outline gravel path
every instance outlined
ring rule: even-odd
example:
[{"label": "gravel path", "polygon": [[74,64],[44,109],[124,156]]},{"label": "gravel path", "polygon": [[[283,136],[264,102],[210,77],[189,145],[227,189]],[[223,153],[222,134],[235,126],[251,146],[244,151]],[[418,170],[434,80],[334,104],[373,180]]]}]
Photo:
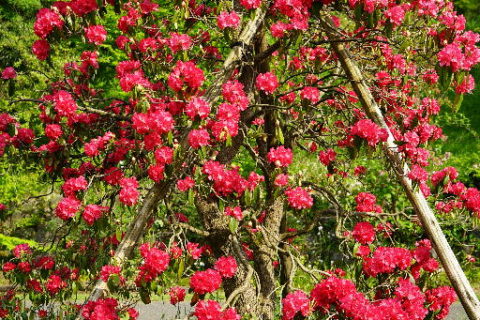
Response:
[{"label": "gravel path", "polygon": [[[149,305],[139,304],[136,308],[139,312],[139,316],[138,320],[165,320],[184,319],[187,314],[192,311],[189,303],[181,303],[177,306],[173,306],[166,302],[153,302]],[[462,307],[460,303],[456,302],[451,308],[449,316],[445,319],[450,320],[468,320],[468,318]]]},{"label": "gravel path", "polygon": [[449,316],[445,319],[450,320],[468,320],[468,317],[464,310],[462,306],[459,302],[458,302],[451,306]]},{"label": "gravel path", "polygon": [[138,320],[165,320],[184,319],[187,314],[192,311],[192,309],[189,303],[180,303],[176,306],[171,305],[170,303],[166,302],[156,301],[158,302],[153,302],[147,305],[143,304],[138,304],[136,308],[139,312]]}]

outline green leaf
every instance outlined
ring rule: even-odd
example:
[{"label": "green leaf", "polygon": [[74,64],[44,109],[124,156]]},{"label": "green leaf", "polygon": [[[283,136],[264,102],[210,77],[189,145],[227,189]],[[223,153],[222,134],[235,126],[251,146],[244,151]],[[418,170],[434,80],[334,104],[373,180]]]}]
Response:
[{"label": "green leaf", "polygon": [[275,134],[276,138],[279,142],[280,144],[284,144],[284,137],[282,129],[281,130],[280,126],[276,126],[275,129]]},{"label": "green leaf", "polygon": [[177,271],[177,276],[179,280],[182,276],[185,269],[185,263],[184,259],[181,259],[179,262],[178,270]]},{"label": "green leaf", "polygon": [[239,224],[238,220],[232,217],[231,216],[229,223],[229,228],[232,234],[235,234],[238,228]]},{"label": "green leaf", "polygon": [[121,242],[122,238],[122,231],[120,229],[116,229],[116,233],[115,233],[117,241]]},{"label": "green leaf", "polygon": [[456,94],[453,103],[452,108],[454,112],[458,112],[462,104],[464,96],[464,94]]}]

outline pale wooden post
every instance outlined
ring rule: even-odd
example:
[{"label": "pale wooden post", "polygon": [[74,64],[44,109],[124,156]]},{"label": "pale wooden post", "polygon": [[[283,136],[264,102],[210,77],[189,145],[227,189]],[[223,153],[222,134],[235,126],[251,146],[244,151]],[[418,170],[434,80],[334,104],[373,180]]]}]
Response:
[{"label": "pale wooden post", "polygon": [[429,204],[420,190],[412,185],[412,181],[406,176],[410,170],[397,148],[394,137],[386,123],[383,115],[362,75],[360,70],[341,41],[342,39],[339,33],[330,23],[325,21],[330,21],[330,17],[323,17],[322,24],[327,35],[332,41],[331,45],[336,53],[341,64],[368,117],[388,132],[388,140],[381,145],[388,161],[393,167],[398,179],[421,221],[423,226],[439,257],[443,267],[465,310],[471,320],[476,320],[480,319],[480,303],[471,285],[465,275],[455,255],[447,241],[439,223]]}]

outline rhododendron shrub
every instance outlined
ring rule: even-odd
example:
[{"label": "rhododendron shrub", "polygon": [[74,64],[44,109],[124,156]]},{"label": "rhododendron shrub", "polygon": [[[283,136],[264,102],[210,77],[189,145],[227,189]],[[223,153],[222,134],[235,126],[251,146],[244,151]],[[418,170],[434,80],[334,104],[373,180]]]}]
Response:
[{"label": "rhododendron shrub", "polygon": [[[430,243],[416,223],[415,215],[379,150],[388,137],[387,131],[368,118],[335,54],[320,19],[329,19],[359,65],[405,161],[412,169],[407,175],[423,193],[442,218],[476,219],[480,213],[480,191],[460,182],[455,168],[442,166],[442,157],[431,147],[444,137],[434,118],[447,103],[457,107],[475,85],[468,71],[480,61],[479,34],[465,30],[465,19],[456,13],[450,1],[323,1],[307,0],[171,1],[138,0],[120,1],[73,0],[56,2],[39,11],[33,29],[38,38],[32,45],[32,53],[49,68],[49,59],[59,54],[57,49],[67,41],[80,49],[75,61],[65,61],[62,77],[48,80],[48,90],[31,97],[17,99],[30,104],[38,124],[31,127],[16,114],[0,113],[0,154],[7,158],[14,153],[24,154],[41,164],[59,196],[54,209],[46,215],[59,227],[43,247],[17,246],[2,267],[3,276],[15,286],[0,298],[0,317],[5,318],[25,313],[33,316],[96,319],[137,318],[137,311],[131,308],[132,298],[149,303],[155,294],[176,305],[190,299],[192,319],[300,319],[311,316],[320,319],[443,319],[456,298],[452,288],[434,286],[441,270]],[[94,292],[87,302],[74,299],[79,289]],[[14,71],[3,71],[4,81],[16,81]],[[253,41],[238,42],[249,32],[254,32]]]}]

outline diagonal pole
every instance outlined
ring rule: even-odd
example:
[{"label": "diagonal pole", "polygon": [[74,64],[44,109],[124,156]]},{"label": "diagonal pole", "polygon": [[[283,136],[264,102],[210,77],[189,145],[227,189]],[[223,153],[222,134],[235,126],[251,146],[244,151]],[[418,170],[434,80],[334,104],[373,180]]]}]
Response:
[{"label": "diagonal pole", "polygon": [[394,169],[398,179],[421,221],[424,229],[432,242],[450,281],[456,292],[470,320],[480,320],[480,303],[471,285],[465,275],[441,228],[441,227],[424,195],[419,190],[414,188],[412,182],[407,176],[410,169],[399,152],[393,136],[385,121],[384,117],[358,67],[343,44],[339,32],[334,28],[332,24],[325,21],[330,21],[329,17],[324,18],[328,20],[321,20],[322,26],[328,37],[333,41],[331,45],[336,53],[341,64],[368,117],[378,125],[385,129],[388,133],[388,140],[382,144],[382,147],[387,159]]},{"label": "diagonal pole", "polygon": [[[153,210],[157,205],[167,194],[172,183],[167,180],[155,184],[149,191],[143,200],[137,215],[130,224],[125,235],[111,259],[111,263],[120,266],[128,259],[141,236],[143,235],[146,229],[147,223],[151,218]],[[221,70],[206,93],[204,97],[208,102],[212,103],[219,98],[222,86],[232,75],[234,70],[241,62],[246,52],[247,48],[252,42],[255,35],[262,24],[265,18],[270,3],[268,0],[263,6],[257,9],[253,19],[249,21],[241,33],[238,39],[239,45],[235,46],[230,52],[225,61]],[[90,301],[94,301],[104,297],[108,290],[107,283],[99,279],[92,290],[90,295],[86,302]],[[174,167],[179,170],[183,161],[176,160]],[[81,313],[79,312],[76,319],[78,320],[82,319]]]}]

